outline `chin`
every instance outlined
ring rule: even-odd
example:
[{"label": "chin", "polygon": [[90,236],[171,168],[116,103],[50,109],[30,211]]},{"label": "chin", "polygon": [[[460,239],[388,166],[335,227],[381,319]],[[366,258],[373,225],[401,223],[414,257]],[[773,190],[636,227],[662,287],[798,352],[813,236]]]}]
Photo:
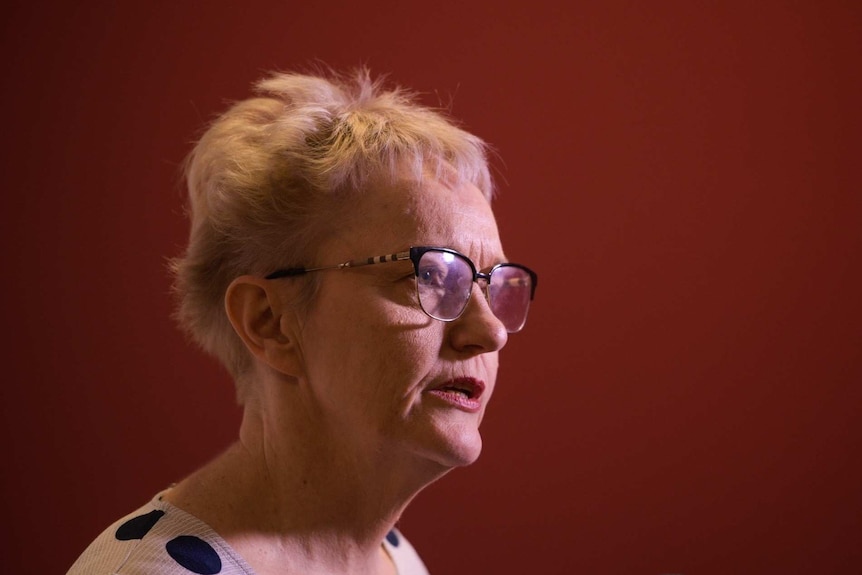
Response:
[{"label": "chin", "polygon": [[433,449],[430,449],[427,455],[441,465],[447,468],[462,467],[470,465],[478,459],[482,449],[482,439],[478,429],[460,431],[450,430]]}]

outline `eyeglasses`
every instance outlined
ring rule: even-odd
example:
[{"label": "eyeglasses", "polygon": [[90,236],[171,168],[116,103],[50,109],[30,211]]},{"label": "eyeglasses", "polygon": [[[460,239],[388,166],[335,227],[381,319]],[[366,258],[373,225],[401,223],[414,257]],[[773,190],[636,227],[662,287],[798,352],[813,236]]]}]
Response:
[{"label": "eyeglasses", "polygon": [[301,275],[312,272],[334,269],[344,269],[389,262],[411,260],[414,266],[418,300],[421,308],[429,317],[446,322],[453,321],[462,315],[469,301],[473,282],[479,283],[494,315],[502,322],[508,333],[515,333],[523,328],[537,284],[537,274],[523,265],[512,263],[497,264],[486,273],[478,272],[473,262],[466,256],[452,249],[437,247],[412,247],[406,251],[359,260],[353,260],[339,264],[312,268],[298,267],[278,270],[266,276],[268,280]]}]

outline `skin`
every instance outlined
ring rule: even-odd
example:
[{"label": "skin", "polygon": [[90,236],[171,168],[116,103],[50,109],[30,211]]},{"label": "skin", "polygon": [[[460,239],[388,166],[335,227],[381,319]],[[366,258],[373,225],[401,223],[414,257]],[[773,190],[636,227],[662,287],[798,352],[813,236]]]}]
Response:
[{"label": "skin", "polygon": [[[259,573],[330,573],[383,574],[395,572],[380,543],[410,501],[420,490],[453,468],[474,462],[482,448],[479,426],[496,380],[499,351],[507,342],[507,331],[491,312],[477,285],[462,317],[448,324],[426,317],[417,304],[411,262],[396,262],[351,269],[319,272],[320,288],[309,310],[296,310],[291,306],[298,282],[244,276],[234,281],[226,294],[226,308],[233,326],[254,358],[251,399],[245,404],[239,441],[213,462],[177,485],[164,498],[207,522]],[[493,214],[486,199],[470,184],[450,188],[432,180],[418,185],[376,186],[354,204],[335,235],[322,246],[315,266],[401,251],[413,245],[449,246],[469,256],[481,270],[505,260]],[[485,384],[479,411],[461,409],[428,390],[455,377],[471,377]]]}]

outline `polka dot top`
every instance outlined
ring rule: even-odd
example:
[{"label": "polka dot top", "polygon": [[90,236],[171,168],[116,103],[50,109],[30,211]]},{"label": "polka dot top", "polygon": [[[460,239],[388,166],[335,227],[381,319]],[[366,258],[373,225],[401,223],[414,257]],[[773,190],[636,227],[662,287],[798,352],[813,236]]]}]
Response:
[{"label": "polka dot top", "polygon": [[[164,501],[159,494],[146,505],[113,524],[94,540],[68,571],[67,575],[254,575],[254,570],[210,527],[195,517]],[[398,530],[392,529],[381,544],[395,565],[398,575],[428,575],[428,571],[414,549]]]}]

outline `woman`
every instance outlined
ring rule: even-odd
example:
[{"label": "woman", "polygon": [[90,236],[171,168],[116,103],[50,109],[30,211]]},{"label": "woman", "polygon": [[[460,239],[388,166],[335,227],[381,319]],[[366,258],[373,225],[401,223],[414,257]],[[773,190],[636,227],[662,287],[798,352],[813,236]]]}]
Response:
[{"label": "woman", "polygon": [[236,104],[212,124],[191,153],[187,168],[191,229],[187,253],[173,262],[179,321],[197,343],[220,360],[234,377],[243,415],[238,441],[210,463],[107,529],[74,564],[69,574],[237,573],[252,574],[420,574],[428,571],[394,524],[415,494],[451,469],[474,462],[482,448],[478,427],[495,385],[499,349],[523,326],[537,276],[524,266],[506,263],[490,203],[492,188],[483,141],[457,128],[439,113],[419,106],[401,89],[386,90],[362,70],[350,78],[277,74],[257,84],[257,97]]}]

